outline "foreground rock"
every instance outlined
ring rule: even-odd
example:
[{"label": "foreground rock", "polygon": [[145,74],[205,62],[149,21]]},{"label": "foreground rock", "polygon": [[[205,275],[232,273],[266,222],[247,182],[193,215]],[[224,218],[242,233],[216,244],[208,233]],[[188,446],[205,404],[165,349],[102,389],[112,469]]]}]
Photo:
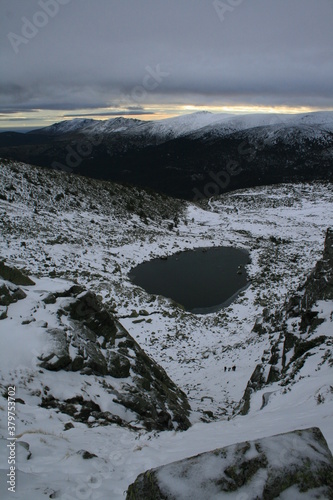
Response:
[{"label": "foreground rock", "polygon": [[292,432],[262,439],[237,444],[209,452],[148,471],[140,475],[127,491],[127,500],[187,500],[220,499],[229,498],[269,500],[277,498],[290,499],[302,498],[307,499],[324,498],[333,499],[333,458],[321,432],[317,427],[305,430]]}]

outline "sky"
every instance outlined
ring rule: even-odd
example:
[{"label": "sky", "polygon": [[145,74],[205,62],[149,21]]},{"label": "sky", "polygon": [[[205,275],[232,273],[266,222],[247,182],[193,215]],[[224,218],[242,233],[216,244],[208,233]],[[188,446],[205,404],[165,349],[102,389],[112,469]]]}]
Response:
[{"label": "sky", "polygon": [[83,117],[105,120],[118,116],[148,120],[159,119],[202,110],[236,113],[263,112],[304,112],[318,110],[333,110],[333,0],[0,0],[0,127],[4,129],[20,127],[34,128],[67,119]]}]

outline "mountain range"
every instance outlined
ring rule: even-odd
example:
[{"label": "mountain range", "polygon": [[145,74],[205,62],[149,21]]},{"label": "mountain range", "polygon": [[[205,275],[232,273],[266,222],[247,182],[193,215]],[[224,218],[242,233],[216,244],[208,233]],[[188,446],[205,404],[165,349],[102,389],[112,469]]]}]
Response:
[{"label": "mountain range", "polygon": [[0,156],[45,167],[63,170],[94,178],[116,181],[152,189],[168,195],[195,201],[240,188],[280,183],[319,180],[332,180],[333,140],[333,112],[319,112],[300,114],[266,114],[244,115],[215,114],[204,111],[158,121],[146,121],[122,118],[115,118],[108,120],[78,119],[68,120],[26,133],[4,132],[0,134]]}]

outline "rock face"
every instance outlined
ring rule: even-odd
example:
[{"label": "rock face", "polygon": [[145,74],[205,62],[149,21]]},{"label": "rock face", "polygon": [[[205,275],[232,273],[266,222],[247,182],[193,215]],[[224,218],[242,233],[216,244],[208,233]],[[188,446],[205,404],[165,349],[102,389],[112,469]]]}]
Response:
[{"label": "rock face", "polygon": [[[21,322],[26,326],[35,320],[34,315],[39,309],[52,320],[53,328],[47,328],[47,321],[35,326],[35,331],[41,333],[42,345],[37,355],[37,368],[54,372],[53,381],[57,386],[57,372],[64,371],[71,377],[70,371],[78,373],[76,394],[69,398],[55,398],[50,387],[42,393],[40,406],[47,408],[55,408],[76,420],[91,425],[107,425],[113,423],[134,428],[143,427],[149,430],[185,430],[190,427],[189,417],[190,407],[186,395],[176,386],[163,369],[146,354],[95,294],[79,285],[69,285],[67,289],[38,296],[38,300],[28,320]],[[33,281],[14,268],[7,267],[0,261],[0,319],[6,320],[8,310],[12,303],[25,299],[30,292],[21,290],[16,284],[34,285]],[[98,403],[101,391],[106,397],[108,411],[103,411]],[[80,392],[82,384],[91,387],[90,394]]]},{"label": "rock face", "polygon": [[[268,368],[263,362],[257,365],[248,383],[238,407],[238,412],[245,415],[250,411],[251,394],[276,381],[281,381],[281,385],[287,385],[299,371],[308,357],[312,355],[319,348],[331,353],[331,327],[329,323],[323,331],[325,335],[318,333],[318,329],[325,321],[320,315],[319,301],[333,301],[333,229],[328,228],[326,234],[323,256],[315,265],[312,272],[307,276],[303,285],[292,295],[288,299],[284,306],[266,319],[263,314],[254,327],[253,332],[259,335],[270,332],[281,332],[277,340],[272,344]],[[333,366],[332,354],[326,360]]]},{"label": "rock face", "polygon": [[317,319],[318,313],[314,307],[317,301],[322,300],[333,300],[333,229],[329,228],[326,233],[323,256],[316,264],[313,270],[307,278],[303,286],[299,289],[297,293],[290,297],[289,302],[286,307],[286,311],[287,317],[300,318],[300,330],[303,334],[308,328],[313,329],[321,322]]},{"label": "rock face", "polygon": [[190,500],[216,499],[231,498],[257,499],[268,500],[279,498],[291,499],[300,498],[309,499],[322,498],[333,499],[333,457],[319,428],[311,428],[233,445],[202,454],[148,471],[140,475],[127,491],[127,500]]},{"label": "rock face", "polygon": [[301,303],[301,307],[303,314],[311,310],[312,307],[317,300],[333,300],[333,229],[328,228],[326,234],[324,250],[322,259],[318,261],[314,269],[310,275],[301,291],[304,291]]},{"label": "rock face", "polygon": [[[43,352],[39,355],[40,367],[52,371],[64,370],[81,373],[86,376],[97,376],[101,381],[115,404],[121,405],[137,416],[137,420],[148,430],[168,430],[174,429],[185,430],[191,425],[188,419],[190,408],[186,396],[172,381],[161,367],[150,358],[146,354],[129,334],[103,305],[95,294],[74,285],[65,293],[48,295],[43,303],[56,305],[60,327],[46,330],[48,341]],[[49,395],[42,400],[42,407],[55,407],[81,421],[87,422],[90,414],[97,420],[103,417],[103,422],[121,422],[114,415],[102,413],[97,404],[92,408],[91,401],[81,400],[74,404],[80,404],[81,410],[76,412],[71,401],[59,401]],[[112,379],[117,379],[117,384],[113,383]]]}]

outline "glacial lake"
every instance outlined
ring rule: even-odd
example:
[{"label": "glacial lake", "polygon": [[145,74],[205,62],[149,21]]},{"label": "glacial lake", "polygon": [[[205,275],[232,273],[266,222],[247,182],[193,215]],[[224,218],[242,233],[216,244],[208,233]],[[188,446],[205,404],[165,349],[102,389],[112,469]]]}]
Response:
[{"label": "glacial lake", "polygon": [[250,262],[249,255],[247,251],[230,247],[211,247],[179,252],[165,258],[156,258],[138,265],[130,271],[129,276],[132,283],[143,288],[148,294],[161,295],[171,299],[182,306],[188,311],[198,314],[206,314],[214,312],[230,304],[237,296],[239,292],[248,286],[248,279],[244,266]]}]

